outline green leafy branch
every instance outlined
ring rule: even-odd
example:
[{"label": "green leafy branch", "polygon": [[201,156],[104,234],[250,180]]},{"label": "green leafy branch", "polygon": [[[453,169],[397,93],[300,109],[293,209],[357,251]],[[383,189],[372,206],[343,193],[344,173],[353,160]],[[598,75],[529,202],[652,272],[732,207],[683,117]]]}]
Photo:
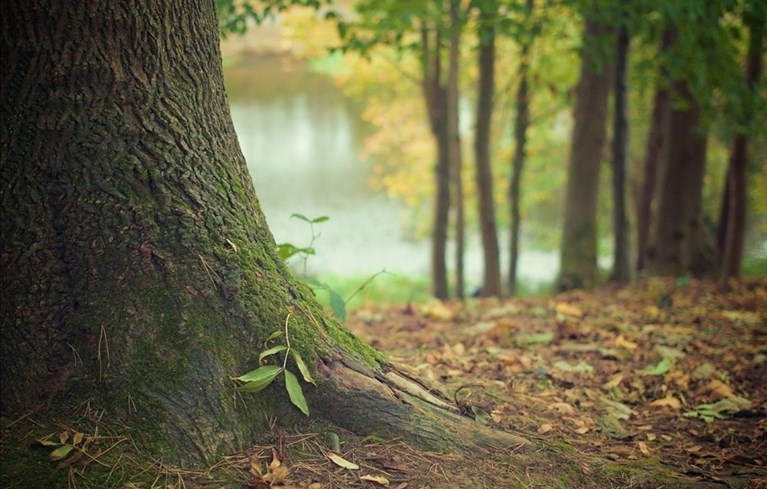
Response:
[{"label": "green leafy branch", "polygon": [[[284,374],[285,387],[292,403],[306,415],[309,416],[309,409],[301,387],[295,374],[287,369],[288,358],[292,357],[303,379],[307,382],[317,386],[306,364],[298,352],[291,348],[289,338],[289,321],[291,314],[286,316],[284,331],[285,344],[280,344],[264,350],[259,355],[259,366],[260,367],[234,379],[245,383],[239,389],[244,392],[258,392],[269,386],[280,374]],[[282,366],[265,364],[269,357],[284,352]],[[277,330],[264,341],[264,346],[283,335],[283,331]]]}]

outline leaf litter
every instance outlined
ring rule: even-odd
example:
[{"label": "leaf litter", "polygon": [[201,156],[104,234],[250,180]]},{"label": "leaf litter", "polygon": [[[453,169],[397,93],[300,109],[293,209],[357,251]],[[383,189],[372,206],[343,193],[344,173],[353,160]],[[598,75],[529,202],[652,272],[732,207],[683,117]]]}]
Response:
[{"label": "leaf litter", "polygon": [[449,397],[461,388],[461,402],[490,413],[488,423],[497,428],[564,442],[582,451],[616,461],[654,458],[678,472],[711,481],[740,477],[767,486],[767,280],[723,283],[692,280],[681,285],[671,280],[649,279],[623,287],[609,286],[592,292],[576,291],[541,298],[475,299],[464,303],[433,301],[425,305],[365,306],[349,314],[349,329],[388,354],[393,364],[412,372]]}]

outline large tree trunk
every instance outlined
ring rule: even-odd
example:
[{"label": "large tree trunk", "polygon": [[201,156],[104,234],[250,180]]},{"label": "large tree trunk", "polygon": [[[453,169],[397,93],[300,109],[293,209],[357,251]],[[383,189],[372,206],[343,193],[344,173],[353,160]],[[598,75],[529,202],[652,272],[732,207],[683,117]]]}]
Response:
[{"label": "large tree trunk", "polygon": [[449,139],[449,156],[452,173],[453,189],[453,198],[455,214],[455,273],[456,277],[455,286],[455,297],[462,300],[465,294],[464,273],[465,224],[462,166],[462,149],[460,133],[459,104],[459,65],[460,43],[462,24],[460,17],[460,0],[450,0],[450,26],[449,59],[447,90],[447,119]]},{"label": "large tree trunk", "polygon": [[686,274],[704,267],[702,258],[705,248],[705,231],[703,227],[701,198],[705,165],[707,136],[700,124],[700,108],[691,95],[684,82],[678,81],[673,84],[672,95],[675,101],[669,115],[667,140],[662,161],[658,210],[654,223],[653,241],[648,249],[647,262],[648,271],[653,275],[674,276]]},{"label": "large tree trunk", "polygon": [[[747,183],[748,165],[748,134],[739,133],[734,136],[730,152],[724,206],[726,212],[723,216],[720,229],[725,229],[722,262],[722,275],[726,278],[739,276],[742,261],[748,204],[748,187]],[[761,74],[764,48],[765,20],[767,9],[762,3],[756,2],[751,5],[749,10],[744,15],[744,23],[749,27],[749,47],[747,55],[745,71],[745,81],[748,88],[755,95]],[[743,108],[743,123],[747,126],[752,123],[754,112],[752,103]]]},{"label": "large tree trunk", "polygon": [[321,310],[308,289],[293,278],[276,255],[275,244],[261,212],[235,136],[223,86],[214,3],[172,0],[81,4],[57,0],[34,6],[22,0],[2,3],[2,69],[0,207],[1,254],[2,416],[11,420],[33,409],[44,419],[53,419],[86,402],[93,412],[103,412],[100,423],[119,420],[145,453],[163,456],[166,461],[195,465],[243,448],[274,419],[285,425],[301,417],[278,384],[257,395],[238,393],[230,377],[255,367],[265,339],[289,320],[291,346],[309,362],[320,387],[305,386],[310,408],[336,423],[363,432],[410,439],[441,450],[478,443],[510,444],[512,439],[464,422],[451,406],[378,360],[377,355]]},{"label": "large tree trunk", "polygon": [[[511,223],[510,238],[510,256],[508,280],[509,294],[513,296],[517,291],[517,270],[519,251],[521,220],[520,204],[521,196],[521,181],[526,155],[527,132],[530,122],[529,108],[530,104],[530,96],[528,88],[530,50],[533,41],[531,33],[530,38],[524,39],[521,44],[519,75],[519,84],[516,96],[516,115],[514,125],[514,135],[515,149],[512,162],[512,169],[509,190],[509,199]],[[534,5],[534,0],[526,0],[526,16],[529,21]]]},{"label": "large tree trunk", "polygon": [[451,204],[450,200],[450,143],[447,120],[447,88],[442,81],[440,35],[438,29],[431,33],[426,25],[421,27],[423,92],[432,133],[435,139],[436,146],[435,181],[436,185],[432,232],[431,268],[432,276],[432,292],[435,298],[447,299],[449,295],[447,273],[446,248],[448,236],[449,214]]},{"label": "large tree trunk", "polygon": [[599,55],[596,46],[600,39],[608,35],[611,28],[586,18],[580,76],[576,92],[573,134],[565,199],[564,226],[560,254],[562,262],[557,286],[560,290],[593,286],[598,279],[597,256],[597,207],[599,176],[606,136],[606,126],[610,80],[609,62]]},{"label": "large tree trunk", "polygon": [[479,44],[479,68],[477,118],[474,144],[475,148],[476,176],[478,208],[484,263],[484,271],[481,295],[487,297],[501,295],[501,288],[499,250],[495,212],[493,181],[490,152],[491,127],[493,108],[495,60],[495,21],[498,6],[493,2],[488,2],[480,7],[478,34]]},{"label": "large tree trunk", "polygon": [[628,157],[629,125],[628,92],[628,67],[630,38],[627,24],[628,20],[627,13],[623,11],[627,5],[627,0],[622,0],[616,43],[614,106],[613,141],[613,162],[612,166],[614,256],[613,267],[610,277],[611,281],[624,282],[630,279],[628,225],[626,211],[626,172]]}]

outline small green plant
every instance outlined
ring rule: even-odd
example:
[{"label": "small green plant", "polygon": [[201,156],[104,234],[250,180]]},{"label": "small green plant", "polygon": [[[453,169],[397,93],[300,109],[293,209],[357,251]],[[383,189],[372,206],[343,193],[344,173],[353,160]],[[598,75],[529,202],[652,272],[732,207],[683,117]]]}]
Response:
[{"label": "small green plant", "polygon": [[329,216],[322,216],[311,219],[299,213],[293,213],[290,217],[302,220],[310,225],[311,238],[309,244],[304,247],[298,247],[291,243],[282,243],[277,246],[279,255],[282,260],[286,261],[295,256],[300,256],[303,260],[303,280],[313,288],[327,291],[329,298],[330,307],[336,317],[345,322],[347,314],[346,306],[348,302],[372,282],[372,280],[383,273],[388,273],[384,270],[377,273],[369,278],[360,286],[346,299],[345,299],[327,284],[308,277],[306,273],[308,258],[316,253],[313,246],[315,242],[321,235],[315,231],[315,224],[319,224],[329,220]]},{"label": "small green plant", "polygon": [[293,213],[290,217],[302,220],[310,225],[311,238],[309,244],[304,247],[298,247],[291,243],[282,243],[277,245],[280,258],[285,261],[297,255],[303,259],[303,275],[306,279],[306,269],[309,256],[317,254],[313,246],[315,242],[321,235],[315,232],[314,225],[329,221],[329,216],[322,216],[311,219],[299,213]]},{"label": "small green plant", "polygon": [[[285,321],[284,334],[285,343],[269,347],[269,343],[283,336],[283,331],[278,330],[273,333],[265,340],[263,345],[265,349],[259,355],[259,367],[234,379],[244,383],[239,389],[244,392],[258,392],[269,386],[280,374],[284,374],[285,387],[292,403],[306,415],[309,416],[309,409],[301,387],[295,374],[286,368],[289,357],[292,357],[299,371],[306,382],[316,385],[306,364],[298,352],[291,348],[289,338],[289,326],[290,314],[288,314]],[[281,365],[266,364],[270,356],[275,356],[282,353],[284,358]]]}]

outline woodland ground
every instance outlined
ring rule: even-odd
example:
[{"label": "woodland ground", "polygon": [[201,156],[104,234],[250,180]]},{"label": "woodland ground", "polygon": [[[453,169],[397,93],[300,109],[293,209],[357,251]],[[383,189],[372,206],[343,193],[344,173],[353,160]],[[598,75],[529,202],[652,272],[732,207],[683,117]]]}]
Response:
[{"label": "woodland ground", "polygon": [[[356,436],[311,420],[299,434],[276,429],[246,453],[233,455],[207,471],[183,471],[143,457],[119,427],[102,426],[86,404],[66,416],[73,424],[54,424],[33,414],[4,422],[1,487],[31,487],[9,476],[16,468],[7,451],[10,446],[39,452],[39,464],[26,470],[59,472],[49,479],[64,487],[181,488],[201,487],[269,489],[390,488],[402,489],[481,488],[767,488],[767,279],[722,285],[714,282],[650,280],[623,287],[608,287],[592,292],[576,291],[548,297],[498,300],[492,299],[364,307],[350,313],[348,324],[354,332],[388,354],[395,365],[452,398],[459,408],[478,422],[530,438],[537,448],[532,452],[497,451],[458,455],[421,452],[395,440]],[[56,460],[48,454],[67,446],[74,446]],[[96,479],[89,468],[98,465],[100,474]],[[48,432],[45,444],[38,442]]]}]

